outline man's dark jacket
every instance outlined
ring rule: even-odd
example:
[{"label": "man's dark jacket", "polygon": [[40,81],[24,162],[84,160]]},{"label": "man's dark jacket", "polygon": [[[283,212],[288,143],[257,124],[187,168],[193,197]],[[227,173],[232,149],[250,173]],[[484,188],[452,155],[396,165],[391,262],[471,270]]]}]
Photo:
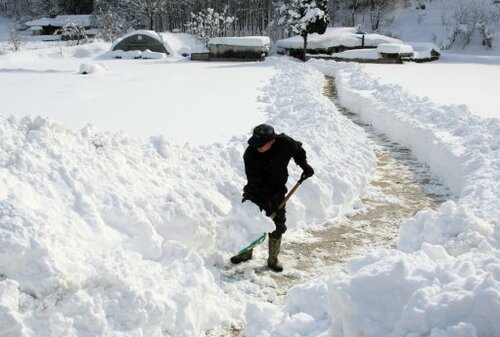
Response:
[{"label": "man's dark jacket", "polygon": [[288,177],[288,172],[287,168],[292,157],[298,165],[306,162],[306,153],[301,143],[282,133],[276,136],[275,141],[270,150],[260,153],[256,148],[248,147],[243,155],[248,184],[244,188],[243,196],[260,206],[275,198],[281,198],[287,191],[286,184]]}]

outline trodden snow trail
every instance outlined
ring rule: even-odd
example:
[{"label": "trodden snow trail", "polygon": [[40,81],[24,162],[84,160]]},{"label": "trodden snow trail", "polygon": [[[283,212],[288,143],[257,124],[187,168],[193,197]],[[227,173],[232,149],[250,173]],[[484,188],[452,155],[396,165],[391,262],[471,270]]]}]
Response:
[{"label": "trodden snow trail", "polygon": [[[317,229],[307,232],[311,236],[304,242],[287,242],[285,233],[280,258],[285,270],[281,273],[275,273],[266,268],[267,254],[267,241],[254,250],[254,259],[236,266],[229,266],[222,271],[222,280],[239,288],[251,299],[283,305],[289,288],[312,279],[342,271],[346,260],[351,257],[375,248],[395,248],[400,223],[424,208],[436,209],[440,204],[449,199],[450,192],[431,175],[427,166],[417,161],[411,154],[410,150],[390,140],[387,136],[376,133],[372,127],[362,122],[357,115],[351,113],[338,104],[334,78],[325,76],[324,95],[330,98],[337,107],[339,112],[364,129],[367,133],[377,158],[377,170],[371,181],[363,201],[365,208],[358,213],[332,223],[325,223],[322,229]],[[237,324],[224,334],[212,333],[206,336],[238,336],[240,328]]]}]

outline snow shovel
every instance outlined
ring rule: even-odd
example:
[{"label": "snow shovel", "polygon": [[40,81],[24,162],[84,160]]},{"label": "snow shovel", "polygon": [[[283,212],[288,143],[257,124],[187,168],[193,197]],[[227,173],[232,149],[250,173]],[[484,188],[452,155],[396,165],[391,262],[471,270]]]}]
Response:
[{"label": "snow shovel", "polygon": [[[272,221],[276,216],[278,211],[282,209],[286,204],[286,203],[295,192],[305,179],[301,178],[294,186],[289,192],[281,203],[278,207],[269,217]],[[268,233],[263,233],[261,236],[244,248],[239,251],[235,256],[243,255],[247,253],[252,250],[252,249],[265,241],[267,234]]]}]

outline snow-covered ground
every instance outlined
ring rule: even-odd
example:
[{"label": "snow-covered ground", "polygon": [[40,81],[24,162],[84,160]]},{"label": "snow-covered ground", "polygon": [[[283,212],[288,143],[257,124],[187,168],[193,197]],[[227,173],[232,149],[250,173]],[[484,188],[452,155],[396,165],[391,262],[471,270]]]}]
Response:
[{"label": "snow-covered ground", "polygon": [[408,63],[403,65],[365,65],[364,69],[373,76],[378,78],[383,84],[395,84],[401,86],[407,91],[423,98],[427,98],[436,103],[447,105],[466,105],[471,112],[480,116],[500,118],[500,101],[495,99],[500,85],[500,57],[496,56],[483,57],[452,54],[444,52],[439,61],[421,64]]},{"label": "snow-covered ground", "polygon": [[[273,74],[272,66],[241,63],[238,67],[228,63],[211,64],[207,63],[179,62],[177,58],[170,61],[98,59],[110,45],[100,44],[96,48],[80,47],[49,48],[37,53],[29,50],[7,55],[3,58],[0,70],[1,76],[9,84],[2,88],[3,103],[2,112],[19,116],[28,115],[49,117],[61,122],[67,127],[74,129],[84,127],[88,122],[104,130],[113,131],[121,130],[130,135],[141,136],[161,135],[179,142],[188,142],[198,144],[208,144],[216,142],[226,142],[235,134],[241,134],[248,131],[248,127],[263,119],[264,109],[256,97],[256,89],[268,82]],[[82,64],[98,64],[103,71],[89,75],[81,75],[79,69]],[[232,94],[222,96],[226,91]]]},{"label": "snow-covered ground", "polygon": [[[303,63],[275,57],[261,63],[194,63],[175,56],[162,60],[113,60],[100,57],[109,45],[98,43],[75,47],[32,49],[0,56],[0,336],[199,336],[204,331],[245,319],[244,336],[425,336],[440,337],[500,335],[497,314],[500,310],[500,119],[483,117],[489,107],[497,105],[495,95],[486,94],[489,86],[499,87],[498,76],[480,77],[476,73],[494,74],[500,65],[467,62],[467,67],[445,56],[440,63],[420,65],[367,66],[319,61]],[[303,185],[288,205],[289,230],[284,239],[300,240],[306,228],[332,223],[362,206],[360,199],[375,168],[375,157],[364,132],[338,113],[332,103],[321,94],[324,74],[336,76],[340,102],[382,132],[408,147],[448,186],[455,196],[436,211],[424,210],[402,224],[397,249],[378,251],[349,260],[345,273],[328,276],[291,289],[284,309],[267,302],[249,301],[250,288],[239,288],[218,278],[217,270],[226,264],[229,256],[271,225],[250,203],[241,204],[241,189],[245,182],[241,156],[252,126],[265,121],[303,142],[316,175]],[[465,69],[464,80],[475,94],[450,97],[441,72],[453,73]],[[423,93],[423,79],[417,85],[406,80],[412,68],[441,90],[436,93]],[[100,65],[91,75],[79,75],[81,64]],[[290,184],[300,173],[292,163]],[[474,102],[481,102],[485,108],[474,108]]]}]

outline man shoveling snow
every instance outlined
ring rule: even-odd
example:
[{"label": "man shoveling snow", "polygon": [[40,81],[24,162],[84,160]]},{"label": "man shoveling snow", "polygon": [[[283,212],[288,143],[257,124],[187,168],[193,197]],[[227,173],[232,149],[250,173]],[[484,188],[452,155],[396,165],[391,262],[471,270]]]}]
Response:
[{"label": "man shoveling snow", "polygon": [[[266,216],[271,217],[276,227],[274,231],[269,234],[269,246],[268,267],[277,272],[281,272],[284,268],[279,262],[278,257],[280,250],[282,235],[287,231],[284,202],[286,202],[285,195],[287,191],[286,184],[288,177],[288,164],[292,158],[302,168],[303,172],[301,176],[300,183],[314,174],[314,170],[307,162],[305,150],[302,148],[302,144],[283,133],[277,135],[271,125],[261,124],[254,128],[252,137],[248,140],[248,146],[243,156],[244,160],[247,183],[244,188],[243,198],[242,202],[249,200],[256,204],[260,209],[266,211]],[[235,264],[252,259],[253,249],[250,249],[231,258],[231,262]]]}]

